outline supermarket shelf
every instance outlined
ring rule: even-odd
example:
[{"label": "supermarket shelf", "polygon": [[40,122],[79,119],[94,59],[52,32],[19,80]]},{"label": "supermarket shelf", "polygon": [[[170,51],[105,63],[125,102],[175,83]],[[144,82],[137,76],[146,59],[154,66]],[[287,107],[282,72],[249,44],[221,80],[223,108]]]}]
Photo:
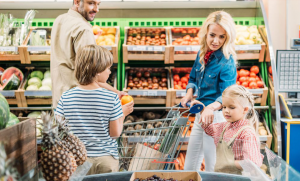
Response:
[{"label": "supermarket shelf", "polygon": [[[141,1],[137,0],[126,0],[126,2],[104,1],[101,2],[100,9],[153,9],[153,8],[157,9],[161,9],[170,8],[170,9],[177,8],[256,8],[256,1],[220,1],[222,0],[216,1],[213,0],[209,1],[194,1],[184,0],[178,1],[174,0],[170,1],[166,1],[166,0],[158,2],[158,0],[150,0],[152,1],[145,0]],[[24,2],[17,1],[7,2],[5,1],[1,3],[0,9],[69,9],[72,5],[73,0],[69,0],[69,2],[65,2],[68,0],[64,0],[64,2],[58,2],[51,0],[54,2],[45,2],[44,0],[36,1],[29,0]]]}]

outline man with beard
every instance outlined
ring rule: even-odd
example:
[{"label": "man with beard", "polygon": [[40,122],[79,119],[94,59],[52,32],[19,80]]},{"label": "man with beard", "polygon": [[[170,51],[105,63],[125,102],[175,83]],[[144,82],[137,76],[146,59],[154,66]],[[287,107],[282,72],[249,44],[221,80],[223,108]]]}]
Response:
[{"label": "man with beard", "polygon": [[[80,47],[84,47],[85,45],[96,44],[91,24],[88,22],[94,20],[96,14],[99,10],[100,0],[74,0],[72,8],[68,12],[57,17],[54,23],[51,34],[51,68],[52,90],[52,98],[53,106],[55,109],[62,94],[62,93],[74,87],[78,84],[74,75],[75,61],[76,54]],[[107,89],[118,93],[119,97],[120,97],[126,93],[117,90],[109,85],[105,83],[99,83],[100,86]]]}]

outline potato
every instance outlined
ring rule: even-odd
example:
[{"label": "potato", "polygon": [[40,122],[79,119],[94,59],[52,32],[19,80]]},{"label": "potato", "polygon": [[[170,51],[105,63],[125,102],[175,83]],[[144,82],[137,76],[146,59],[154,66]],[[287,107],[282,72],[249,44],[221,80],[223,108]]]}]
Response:
[{"label": "potato", "polygon": [[131,120],[127,120],[127,122],[126,120],[124,124],[132,123],[132,121]]},{"label": "potato", "polygon": [[147,129],[152,129],[155,128],[151,125],[153,124],[147,124]]},{"label": "potato", "polygon": [[259,126],[263,126],[263,123],[261,122],[259,122]]},{"label": "potato", "polygon": [[131,131],[136,130],[132,127],[129,127],[125,130],[127,131]]},{"label": "potato", "polygon": [[138,119],[134,121],[136,122],[143,122],[145,120],[142,118],[138,118]]},{"label": "potato", "polygon": [[260,129],[259,132],[260,135],[267,135],[267,130],[263,129]]},{"label": "potato", "polygon": [[151,120],[155,119],[155,114],[153,112],[149,112],[146,114],[146,118],[149,120]]},{"label": "potato", "polygon": [[162,122],[158,122],[155,124],[155,128],[161,127],[163,123]]},{"label": "potato", "polygon": [[130,115],[128,115],[125,120],[125,121],[129,120],[133,122],[134,122],[134,117]]},{"label": "potato", "polygon": [[138,124],[134,127],[136,129],[134,130],[139,130],[143,128],[142,125]]}]

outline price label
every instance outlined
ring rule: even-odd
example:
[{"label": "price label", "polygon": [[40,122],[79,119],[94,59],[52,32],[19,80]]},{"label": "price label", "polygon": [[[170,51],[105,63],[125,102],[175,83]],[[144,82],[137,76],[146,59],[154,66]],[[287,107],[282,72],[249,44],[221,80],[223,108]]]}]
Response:
[{"label": "price label", "polygon": [[51,46],[29,46],[28,49],[28,51],[50,51],[51,50]]},{"label": "price label", "polygon": [[181,98],[182,97],[186,96],[186,92],[182,92],[181,94]]},{"label": "price label", "polygon": [[199,51],[200,50],[200,46],[193,46],[192,49],[192,51]]},{"label": "price label", "polygon": [[247,45],[239,45],[235,47],[237,51],[238,50],[249,50],[249,46]]},{"label": "price label", "polygon": [[191,51],[192,48],[190,47],[186,47],[186,51]]},{"label": "price label", "polygon": [[146,50],[146,46],[135,46],[134,48],[133,46],[133,50],[138,51],[145,51]]},{"label": "price label", "polygon": [[154,51],[163,51],[163,48],[159,46],[155,46],[154,49]]},{"label": "price label", "polygon": [[153,51],[153,47],[148,47],[147,51],[148,50],[149,51]]},{"label": "price label", "polygon": [[143,96],[148,96],[148,92],[147,91],[143,91]]},{"label": "price label", "polygon": [[148,96],[157,96],[157,91],[148,91]]},{"label": "price label", "polygon": [[17,47],[0,47],[0,51],[17,51]]}]

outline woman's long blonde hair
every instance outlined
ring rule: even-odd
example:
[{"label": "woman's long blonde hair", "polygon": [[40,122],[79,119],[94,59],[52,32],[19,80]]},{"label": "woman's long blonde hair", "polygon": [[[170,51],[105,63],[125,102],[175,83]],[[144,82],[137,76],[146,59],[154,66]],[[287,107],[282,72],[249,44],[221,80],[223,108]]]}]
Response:
[{"label": "woman's long blonde hair", "polygon": [[255,102],[254,101],[254,97],[245,87],[238,85],[232,85],[225,89],[222,94],[222,97],[225,96],[238,101],[243,107],[248,107],[248,111],[245,117],[245,118],[249,120],[249,125],[252,126],[257,136],[258,136],[258,131],[259,119],[255,110],[254,107]]},{"label": "woman's long blonde hair", "polygon": [[235,60],[236,59],[235,46],[234,42],[236,37],[235,23],[231,15],[223,11],[217,11],[210,14],[205,21],[199,33],[200,39],[200,62],[202,65],[204,71],[205,66],[204,59],[205,54],[208,50],[208,46],[206,42],[207,34],[209,26],[213,24],[217,24],[221,26],[226,32],[226,39],[222,47],[221,48],[224,55],[226,59],[230,59],[229,58],[231,54]]}]

